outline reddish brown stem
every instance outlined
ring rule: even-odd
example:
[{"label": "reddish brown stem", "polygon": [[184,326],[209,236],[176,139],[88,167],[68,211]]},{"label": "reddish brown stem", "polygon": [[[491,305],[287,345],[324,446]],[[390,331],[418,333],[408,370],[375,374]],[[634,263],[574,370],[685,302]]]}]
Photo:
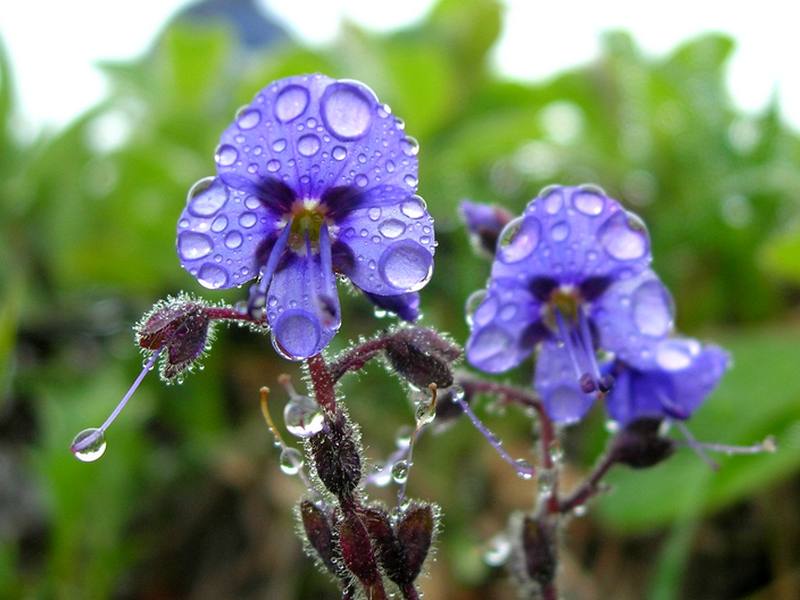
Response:
[{"label": "reddish brown stem", "polygon": [[314,391],[314,396],[318,404],[330,414],[335,414],[336,410],[335,387],[335,382],[321,354],[317,354],[309,358],[306,362]]},{"label": "reddish brown stem", "polygon": [[584,504],[601,490],[600,483],[602,479],[616,462],[616,458],[613,452],[607,452],[601,459],[587,477],[570,495],[559,502],[558,510],[563,514],[567,513]]},{"label": "reddish brown stem", "polygon": [[265,321],[252,319],[248,314],[240,312],[231,307],[224,306],[222,307],[208,307],[204,309],[206,315],[213,320],[228,320],[241,321],[260,325],[264,325]]},{"label": "reddish brown stem", "polygon": [[357,345],[341,354],[329,367],[330,372],[334,381],[338,381],[342,376],[351,371],[359,371],[370,360],[377,356],[380,351],[386,348],[390,338],[387,336],[382,336]]},{"label": "reddish brown stem", "polygon": [[403,596],[404,600],[419,600],[420,598],[419,593],[413,583],[407,583],[401,587],[401,592]]}]

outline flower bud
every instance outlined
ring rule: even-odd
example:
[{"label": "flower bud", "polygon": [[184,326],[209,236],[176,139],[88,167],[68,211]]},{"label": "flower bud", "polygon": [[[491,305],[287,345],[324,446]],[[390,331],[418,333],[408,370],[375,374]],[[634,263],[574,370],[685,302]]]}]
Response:
[{"label": "flower bud", "polygon": [[447,388],[453,384],[452,363],[461,357],[461,348],[440,336],[434,329],[410,327],[398,330],[389,337],[385,351],[388,361],[397,372],[413,385],[419,388],[425,388],[433,382],[440,388]]},{"label": "flower bud", "polygon": [[339,563],[339,553],[328,518],[319,506],[308,500],[303,500],[299,506],[299,512],[306,538],[315,554],[330,573],[343,578],[346,574]]},{"label": "flower bud", "polygon": [[673,440],[659,434],[661,420],[653,418],[642,418],[628,424],[616,437],[612,450],[615,461],[636,469],[651,467],[670,457],[676,448]]},{"label": "flower bud", "polygon": [[553,582],[557,568],[557,552],[556,529],[553,523],[546,517],[539,519],[527,515],[522,519],[520,547],[523,555],[522,559],[527,577],[544,587]]},{"label": "flower bud", "polygon": [[202,355],[209,345],[209,331],[211,320],[207,313],[205,304],[200,301],[193,300],[186,296],[180,296],[157,303],[135,328],[137,342],[143,349],[155,351],[164,348],[166,352],[162,364],[161,375],[168,380],[173,379],[191,367]]},{"label": "flower bud", "polygon": [[460,214],[468,229],[473,245],[477,251],[490,257],[494,256],[498,238],[500,233],[507,223],[511,221],[513,215],[504,208],[494,205],[483,204],[464,200],[460,206]]},{"label": "flower bud", "polygon": [[320,480],[330,492],[340,499],[349,497],[359,484],[361,477],[361,458],[358,444],[353,429],[344,413],[340,411],[332,416],[326,415],[322,430],[308,438],[316,472]]},{"label": "flower bud", "polygon": [[405,511],[396,527],[396,535],[405,560],[405,583],[411,583],[418,577],[429,551],[432,542],[435,526],[434,511],[432,505],[419,503],[413,505]]},{"label": "flower bud", "polygon": [[388,578],[398,584],[406,583],[406,574],[405,561],[402,549],[396,537],[388,515],[382,508],[371,507],[364,510],[364,521],[377,552],[379,562],[385,571]]},{"label": "flower bud", "polygon": [[345,566],[361,583],[366,589],[370,590],[379,586],[382,588],[381,581],[381,574],[379,570],[368,530],[356,512],[345,512],[338,524],[338,536],[341,555]]}]

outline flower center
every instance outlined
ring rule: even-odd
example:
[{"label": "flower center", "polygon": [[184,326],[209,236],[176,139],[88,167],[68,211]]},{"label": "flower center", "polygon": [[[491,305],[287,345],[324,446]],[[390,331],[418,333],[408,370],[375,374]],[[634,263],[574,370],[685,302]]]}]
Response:
[{"label": "flower center", "polygon": [[292,249],[301,254],[305,253],[307,241],[313,249],[318,249],[321,228],[324,222],[328,208],[317,200],[296,200],[293,204],[290,211],[286,216],[289,222],[290,232],[288,244]]},{"label": "flower center", "polygon": [[586,302],[578,287],[563,285],[552,290],[545,305],[544,322],[564,345],[581,388],[586,393],[598,392],[602,395],[609,390],[613,382],[609,376],[602,375],[598,366]]}]

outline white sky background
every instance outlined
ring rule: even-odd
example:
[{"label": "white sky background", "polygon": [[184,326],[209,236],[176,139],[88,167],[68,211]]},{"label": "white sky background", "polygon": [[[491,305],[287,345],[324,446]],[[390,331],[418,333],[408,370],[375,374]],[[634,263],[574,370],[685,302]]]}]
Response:
[{"label": "white sky background", "polygon": [[[663,54],[687,38],[708,30],[728,32],[737,40],[738,47],[729,68],[729,81],[736,104],[750,111],[761,108],[777,89],[785,117],[800,129],[800,71],[797,66],[800,49],[796,15],[791,15],[787,0],[762,0],[756,3],[713,0],[674,0],[668,3],[627,0],[538,2],[534,0],[506,0],[505,30],[493,57],[501,73],[519,79],[540,79],[595,58],[598,52],[600,32],[618,28],[630,30],[640,47],[652,54]],[[26,129],[63,125],[103,97],[106,83],[92,64],[99,60],[132,58],[146,49],[166,19],[189,0],[71,0],[0,0],[0,35],[10,52]],[[375,30],[388,30],[412,23],[423,16],[434,0],[260,0],[295,35],[311,43],[324,43],[334,38],[344,17]],[[532,48],[547,48],[547,53],[532,54]]]}]

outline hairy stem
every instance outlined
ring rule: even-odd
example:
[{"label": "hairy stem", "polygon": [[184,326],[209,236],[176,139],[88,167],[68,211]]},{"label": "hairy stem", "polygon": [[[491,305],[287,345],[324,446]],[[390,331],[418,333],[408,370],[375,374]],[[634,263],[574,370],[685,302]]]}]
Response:
[{"label": "hairy stem", "polygon": [[602,479],[616,462],[616,454],[612,451],[608,451],[601,458],[586,478],[573,490],[571,494],[559,502],[558,511],[563,514],[569,513],[577,507],[584,505],[588,500],[601,491],[600,483]]},{"label": "hairy stem", "polygon": [[321,354],[317,354],[309,358],[306,362],[314,391],[314,395],[317,402],[327,413],[334,414],[336,411],[335,386],[335,381]]},{"label": "hairy stem", "polygon": [[381,336],[356,345],[343,353],[329,366],[331,375],[334,381],[338,381],[342,376],[351,371],[357,371],[364,367],[366,363],[377,356],[382,350],[386,348],[391,336]]}]

